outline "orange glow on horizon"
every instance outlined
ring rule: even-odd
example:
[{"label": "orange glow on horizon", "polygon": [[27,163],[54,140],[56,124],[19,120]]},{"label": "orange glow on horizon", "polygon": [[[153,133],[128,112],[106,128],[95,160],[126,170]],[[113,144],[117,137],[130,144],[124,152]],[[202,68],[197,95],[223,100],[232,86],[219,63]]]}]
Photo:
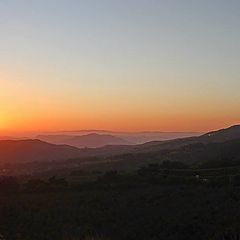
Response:
[{"label": "orange glow on horizon", "polygon": [[[1,6],[1,39],[2,60],[0,64],[0,135],[10,132],[45,131],[65,131],[87,129],[98,129],[118,131],[186,131],[203,132],[230,126],[240,123],[240,104],[239,57],[240,29],[237,23],[240,18],[238,12],[231,9],[238,9],[238,4],[220,4],[217,12],[214,4],[210,3],[203,6],[202,0],[192,3],[177,1],[173,4],[168,1],[154,1],[150,4],[137,4],[138,11],[133,10],[137,5],[131,1],[109,1],[108,5],[96,0],[96,5],[89,1],[74,1],[73,5],[65,1],[58,5],[59,13],[51,10],[55,5],[47,1],[5,1]],[[185,14],[188,7],[190,12],[195,14]],[[32,14],[37,9],[39,14]],[[231,25],[231,31],[226,27]],[[202,21],[203,17],[209,21]]]},{"label": "orange glow on horizon", "polygon": [[94,129],[116,131],[132,132],[137,131],[149,131],[182,132],[186,131],[199,132],[205,132],[211,130],[219,129],[240,123],[240,121],[235,120],[221,119],[220,120],[215,117],[208,118],[199,116],[167,116],[162,117],[138,116],[120,116],[109,118],[110,117],[102,118],[89,118],[85,117],[65,118],[61,116],[39,116],[19,118],[19,116],[14,119],[9,118],[6,122],[6,118],[0,117],[0,130],[2,133],[27,132],[40,132],[63,131],[74,131],[88,129]]},{"label": "orange glow on horizon", "polygon": [[116,92],[108,92],[107,95],[101,94],[92,86],[93,90],[86,93],[79,94],[80,89],[67,88],[56,93],[51,88],[38,89],[37,87],[22,85],[21,80],[25,78],[24,74],[17,76],[5,72],[0,74],[0,82],[3,81],[5,88],[0,90],[0,134],[19,132],[70,131],[86,129],[94,129],[131,132],[136,131],[150,131],[181,132],[185,131],[204,132],[229,126],[240,123],[240,114],[236,111],[239,102],[227,103],[221,106],[216,99],[210,99],[200,95],[196,98],[193,94],[184,96],[178,94],[177,89],[173,89],[170,95],[159,95],[157,91],[153,90],[150,95],[142,90],[138,93],[125,89],[114,90]]}]

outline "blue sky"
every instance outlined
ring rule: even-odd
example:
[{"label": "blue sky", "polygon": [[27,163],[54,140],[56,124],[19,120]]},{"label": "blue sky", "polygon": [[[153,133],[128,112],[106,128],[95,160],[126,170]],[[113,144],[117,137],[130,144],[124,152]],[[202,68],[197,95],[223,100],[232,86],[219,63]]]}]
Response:
[{"label": "blue sky", "polygon": [[[8,128],[20,128],[15,122],[26,122],[27,117],[33,128],[39,128],[40,124],[36,119],[46,111],[53,112],[58,128],[96,128],[132,129],[187,130],[202,130],[238,122],[240,118],[239,107],[240,67],[240,2],[233,0],[228,1],[218,0],[174,0],[170,1],[152,0],[101,0],[90,0],[86,1],[74,0],[21,0],[1,0],[0,5],[0,28],[1,32],[0,45],[1,56],[0,61],[0,84],[5,87],[0,89],[2,114],[9,121]],[[41,121],[45,122],[49,119],[42,117]],[[125,118],[122,122],[115,120]]]}]

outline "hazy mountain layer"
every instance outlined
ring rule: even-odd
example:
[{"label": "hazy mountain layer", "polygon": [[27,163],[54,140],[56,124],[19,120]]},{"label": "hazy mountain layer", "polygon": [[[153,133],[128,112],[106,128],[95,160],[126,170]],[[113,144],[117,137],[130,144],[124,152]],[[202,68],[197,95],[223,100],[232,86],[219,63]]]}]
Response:
[{"label": "hazy mountain layer", "polygon": [[[224,151],[232,158],[237,157],[240,150],[240,126],[231,126],[230,128],[208,133],[198,137],[194,137],[164,141],[154,141],[139,145],[114,145],[97,148],[78,149],[78,148],[66,145],[59,145],[47,143],[39,140],[4,140],[0,141],[0,156],[1,162],[19,162],[42,161],[55,161],[71,159],[80,159],[88,157],[95,157],[100,162],[102,161],[102,157],[112,160],[122,161],[122,159],[130,163],[131,161],[148,162],[168,160],[181,161],[193,163],[198,163],[227,156]],[[92,134],[84,136],[84,143],[88,139],[91,146],[99,144],[100,141],[92,142],[93,138],[97,139],[102,138],[113,141],[117,144],[127,143],[123,140],[109,135],[103,135]],[[69,139],[66,135],[58,137],[51,136],[53,142],[60,139],[63,141],[72,141],[72,144],[81,145],[81,141],[83,138],[74,136]],[[232,154],[228,149],[233,149]],[[102,141],[101,144],[108,144]]]},{"label": "hazy mountain layer", "polygon": [[106,145],[128,145],[133,144],[130,142],[115,136],[110,135],[102,134],[91,133],[86,135],[81,136],[63,135],[40,135],[36,137],[39,139],[50,143],[59,144],[65,144],[76,147],[81,148],[93,148],[102,147]]}]

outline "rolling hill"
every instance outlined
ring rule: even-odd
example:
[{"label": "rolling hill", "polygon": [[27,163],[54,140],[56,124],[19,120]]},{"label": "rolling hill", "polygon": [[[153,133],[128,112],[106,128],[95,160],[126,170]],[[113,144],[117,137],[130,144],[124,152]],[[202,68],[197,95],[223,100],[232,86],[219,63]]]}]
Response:
[{"label": "rolling hill", "polygon": [[236,125],[225,129],[221,129],[217,131],[215,131],[209,132],[200,136],[194,137],[182,138],[166,141],[154,141],[150,142],[140,145],[137,146],[135,150],[137,152],[151,152],[165,150],[169,150],[178,149],[185,146],[194,144],[199,143],[205,144],[212,143],[224,142],[233,140],[240,139],[240,125]]},{"label": "rolling hill", "polygon": [[164,141],[155,141],[133,146],[106,146],[102,148],[90,149],[83,150],[81,157],[97,156],[100,162],[103,160],[110,159],[108,165],[114,168],[129,168],[127,167],[135,168],[144,164],[160,162],[168,160],[169,161],[180,161],[192,165],[199,166],[204,163],[214,161],[225,161],[227,160],[237,162],[240,155],[240,124],[229,128],[207,133],[198,137],[193,137]]},{"label": "rolling hill", "polygon": [[232,140],[240,138],[240,125],[235,125],[225,129],[221,129],[216,131],[209,132],[201,136],[199,139],[204,142],[223,142]]},{"label": "rolling hill", "polygon": [[81,150],[77,148],[65,145],[57,145],[51,144],[38,140],[0,140],[0,163],[28,162],[35,161],[47,161],[62,160],[70,158],[75,158],[81,156]]},{"label": "rolling hill", "polygon": [[127,161],[129,165],[134,164],[138,166],[145,163],[150,163],[166,161],[179,161],[191,165],[198,166],[212,163],[216,165],[221,163],[225,165],[235,165],[237,162],[240,166],[240,125],[236,125],[229,128],[207,133],[201,136],[182,139],[178,139],[169,141],[157,141],[135,146],[130,149],[124,153],[120,154],[112,159],[116,159],[119,161],[116,165],[120,166],[125,164],[125,166]]},{"label": "rolling hill", "polygon": [[[124,144],[120,145],[110,145],[98,148],[87,148],[81,149],[67,145],[58,145],[38,140],[4,140],[0,141],[0,158],[1,162],[23,162],[64,160],[73,159],[77,161],[91,157],[94,157],[100,163],[107,160],[121,162],[125,164],[137,163],[137,165],[150,162],[160,162],[166,160],[180,161],[192,164],[200,164],[207,161],[214,161],[217,159],[227,158],[227,156],[232,159],[238,158],[240,150],[240,124],[229,128],[207,133],[198,137],[194,137],[184,138],[166,141],[155,141],[137,145],[128,145]],[[100,138],[105,141],[100,142],[106,144],[105,140],[115,140],[115,143],[121,144],[123,140],[107,135],[100,135],[100,137],[96,134],[89,134],[81,138],[77,136],[69,139],[68,136],[64,135],[60,137],[56,135],[57,140],[68,141],[79,146],[83,146],[83,139],[85,144],[89,141],[88,145],[95,146],[99,143]],[[50,138],[54,138],[56,136],[51,136]],[[96,142],[92,141],[97,138]],[[56,139],[52,139],[52,141],[56,141]]]}]

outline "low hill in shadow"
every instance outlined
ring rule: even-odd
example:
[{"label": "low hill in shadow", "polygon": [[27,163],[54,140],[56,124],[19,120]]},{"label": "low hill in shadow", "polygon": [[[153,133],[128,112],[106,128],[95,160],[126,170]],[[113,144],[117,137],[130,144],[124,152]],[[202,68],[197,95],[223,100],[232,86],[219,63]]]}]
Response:
[{"label": "low hill in shadow", "polygon": [[0,162],[3,163],[3,162],[7,163],[20,162],[41,161],[45,161],[62,160],[70,158],[75,158],[81,156],[81,150],[77,148],[65,145],[57,145],[51,144],[38,140],[0,140]]}]

